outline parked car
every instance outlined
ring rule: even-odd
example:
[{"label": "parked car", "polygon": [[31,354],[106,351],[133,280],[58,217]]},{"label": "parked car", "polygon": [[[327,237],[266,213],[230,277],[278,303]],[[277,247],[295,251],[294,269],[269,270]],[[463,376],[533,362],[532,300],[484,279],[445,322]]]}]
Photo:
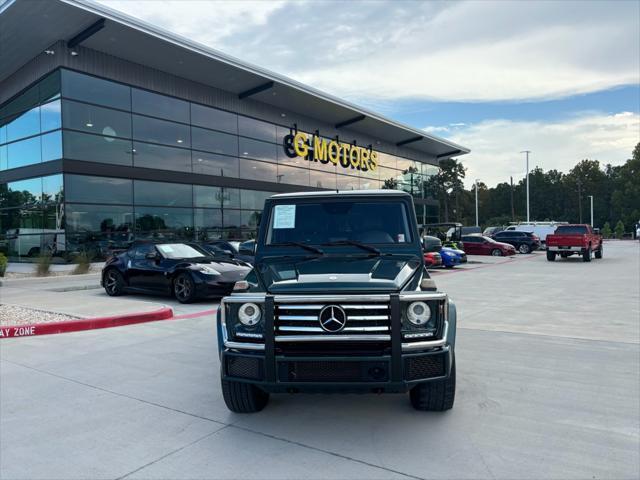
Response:
[{"label": "parked car", "polygon": [[439,252],[426,252],[423,254],[424,262],[427,268],[433,268],[438,267],[442,265],[442,257]]},{"label": "parked car", "polygon": [[460,249],[457,249],[449,247],[443,247],[443,250],[450,252],[451,252],[457,255],[459,259],[459,263],[467,263],[467,257],[466,252]]},{"label": "parked car", "polygon": [[508,231],[516,231],[527,232],[535,234],[540,240],[541,247],[542,249],[546,248],[546,236],[554,233],[556,228],[560,225],[566,225],[568,222],[560,222],[552,221],[550,222],[538,222],[520,223],[516,225],[510,225],[504,229]]},{"label": "parked car", "polygon": [[510,230],[507,230],[496,233],[490,237],[499,242],[507,243],[515,247],[517,251],[523,254],[527,254],[540,248],[540,239],[535,234],[522,231]]},{"label": "parked car", "polygon": [[230,242],[223,240],[214,240],[212,241],[206,241],[201,244],[204,249],[218,256],[225,254],[230,258],[243,261],[252,265],[254,260],[254,256],[252,251],[248,251],[245,249],[240,248],[242,244],[238,242]]},{"label": "parked car", "polygon": [[109,296],[117,296],[129,292],[160,294],[171,294],[182,303],[188,303],[198,298],[211,297],[221,297],[230,293],[236,282],[243,279],[250,270],[250,267],[232,260],[216,259],[195,245],[184,243],[136,243],[126,251],[107,260],[102,271],[101,284]]},{"label": "parked car", "polygon": [[461,230],[461,234],[464,235],[476,234],[480,234],[482,233],[482,229],[478,226],[462,226]]},{"label": "parked car", "polygon": [[590,262],[593,253],[598,260],[603,257],[603,241],[602,237],[599,233],[595,233],[590,225],[581,224],[557,226],[555,233],[547,236],[547,260],[554,261],[558,254],[563,258],[576,254],[581,255],[584,262]]},{"label": "parked car", "polygon": [[489,236],[490,237],[495,234],[504,230],[505,230],[505,226],[489,226],[491,227],[486,227],[484,231],[481,233],[485,236]]},{"label": "parked car", "polygon": [[460,264],[460,257],[454,250],[456,249],[451,249],[447,247],[443,247],[439,253],[442,259],[442,266],[446,268],[452,268]]},{"label": "parked car", "polygon": [[506,256],[513,255],[517,252],[512,245],[506,243],[498,242],[492,238],[480,235],[468,235],[462,237],[462,242],[464,247],[464,251],[468,254],[479,255]]}]

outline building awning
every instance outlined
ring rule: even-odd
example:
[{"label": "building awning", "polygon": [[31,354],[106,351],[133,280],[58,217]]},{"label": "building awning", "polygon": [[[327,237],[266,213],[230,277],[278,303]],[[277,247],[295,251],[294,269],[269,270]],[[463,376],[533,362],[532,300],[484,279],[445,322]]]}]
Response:
[{"label": "building awning", "polygon": [[6,0],[0,2],[0,82],[60,39],[72,45],[77,44],[139,64],[236,94],[241,98],[250,98],[273,106],[307,115],[337,126],[348,126],[350,130],[436,157],[444,158],[469,153],[468,149],[447,140],[430,135],[423,131],[399,123],[286,77],[247,63],[104,6],[85,0]]}]

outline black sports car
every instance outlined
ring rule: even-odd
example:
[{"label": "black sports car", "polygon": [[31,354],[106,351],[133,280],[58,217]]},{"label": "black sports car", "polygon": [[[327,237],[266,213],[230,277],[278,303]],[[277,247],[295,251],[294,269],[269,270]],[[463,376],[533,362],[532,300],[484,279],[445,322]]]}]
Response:
[{"label": "black sports car", "polygon": [[236,281],[243,279],[250,269],[245,263],[229,259],[214,258],[196,245],[184,243],[137,243],[126,251],[107,260],[102,271],[101,284],[109,296],[117,296],[126,292],[157,293],[173,294],[180,303],[188,303],[198,298],[211,297],[220,297],[230,294]]}]

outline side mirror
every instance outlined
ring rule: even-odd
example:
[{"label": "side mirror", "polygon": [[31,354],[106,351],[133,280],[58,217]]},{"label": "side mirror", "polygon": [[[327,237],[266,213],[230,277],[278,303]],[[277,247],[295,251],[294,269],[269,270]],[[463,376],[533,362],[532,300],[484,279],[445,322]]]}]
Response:
[{"label": "side mirror", "polygon": [[423,278],[421,281],[420,287],[422,291],[436,291],[437,289],[436,285],[434,280],[430,278]]}]

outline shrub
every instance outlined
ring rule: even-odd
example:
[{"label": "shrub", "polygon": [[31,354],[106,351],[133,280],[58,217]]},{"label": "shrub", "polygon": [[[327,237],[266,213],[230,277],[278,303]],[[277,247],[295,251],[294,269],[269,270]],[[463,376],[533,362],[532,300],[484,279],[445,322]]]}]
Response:
[{"label": "shrub", "polygon": [[609,222],[606,222],[603,227],[601,231],[602,236],[607,239],[611,238],[612,232]]},{"label": "shrub", "polygon": [[624,225],[622,221],[620,220],[619,220],[616,225],[615,228],[615,234],[616,238],[621,239],[623,238],[624,232]]},{"label": "shrub", "polygon": [[4,277],[8,263],[8,260],[6,256],[1,252],[0,253],[0,277]]},{"label": "shrub", "polygon": [[37,276],[48,276],[50,273],[50,267],[52,262],[52,258],[50,254],[43,254],[38,257],[36,264],[35,272]]},{"label": "shrub", "polygon": [[72,274],[75,275],[81,274],[85,274],[89,272],[91,266],[91,262],[93,258],[93,254],[88,251],[83,251],[76,256],[74,260],[76,264],[75,268],[72,270]]}]

